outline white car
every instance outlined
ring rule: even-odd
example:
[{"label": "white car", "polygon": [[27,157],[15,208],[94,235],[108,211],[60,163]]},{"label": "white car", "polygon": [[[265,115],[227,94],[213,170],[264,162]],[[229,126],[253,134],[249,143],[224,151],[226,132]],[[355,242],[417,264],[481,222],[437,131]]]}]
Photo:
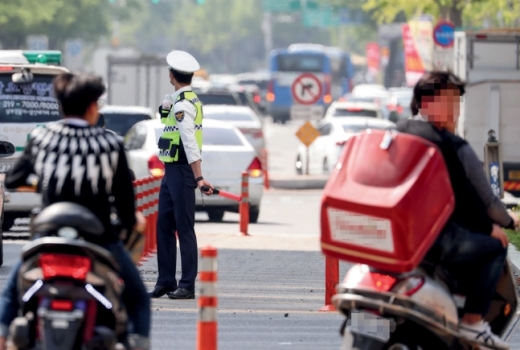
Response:
[{"label": "white car", "polygon": [[246,106],[209,105],[203,107],[204,119],[220,120],[231,124],[237,127],[245,136],[254,148],[256,152],[260,155],[262,150],[265,148],[265,141],[263,131],[263,125],[261,121],[253,110]]},{"label": "white car", "polygon": [[413,89],[409,88],[399,88],[389,92],[391,92],[388,105],[387,106],[390,112],[396,112],[396,120],[409,119],[412,115],[410,107],[411,102],[413,95]]},{"label": "white car", "polygon": [[374,96],[378,95],[382,96],[384,95],[388,95],[388,91],[387,90],[383,85],[375,84],[359,84],[354,87],[352,91],[352,95],[357,96]]},{"label": "white car", "polygon": [[334,102],[327,110],[325,115],[325,119],[329,119],[349,117],[365,117],[379,119],[383,119],[383,115],[378,105],[374,103],[362,102]]},{"label": "white car", "polygon": [[[206,118],[203,122],[203,156],[202,169],[204,177],[216,188],[239,195],[241,194],[241,188],[242,172],[249,171],[250,222],[255,224],[258,220],[261,200],[263,195],[263,174],[260,160],[256,155],[255,151],[244,135],[235,127],[231,124]],[[124,141],[133,171],[137,179],[152,175],[159,176],[164,174],[164,165],[158,158],[159,150],[157,144],[163,132],[164,125],[158,120],[146,120],[138,123],[129,130]],[[238,203],[219,196],[204,196],[203,201],[199,190],[196,190],[196,211],[207,211],[210,221],[218,222],[222,221],[225,211],[238,212]]]},{"label": "white car", "polygon": [[309,175],[328,175],[336,164],[341,154],[345,142],[350,136],[368,129],[395,129],[395,124],[386,120],[367,117],[349,117],[345,118],[323,119],[318,123],[317,128],[321,134],[310,146],[307,154],[307,149],[302,143],[299,147],[295,166],[297,174],[301,175],[307,173],[307,157],[308,159],[308,165]]},{"label": "white car", "polygon": [[361,84],[355,86],[352,92],[351,96],[355,98],[372,98],[377,105],[383,110],[383,115],[385,119],[389,119],[390,112],[387,107],[388,101],[390,97],[390,93],[384,86],[376,84]]},{"label": "white car", "polygon": [[103,118],[106,129],[112,130],[119,136],[124,136],[132,126],[141,121],[157,118],[157,114],[151,108],[138,106],[123,106],[105,105],[99,111]]}]

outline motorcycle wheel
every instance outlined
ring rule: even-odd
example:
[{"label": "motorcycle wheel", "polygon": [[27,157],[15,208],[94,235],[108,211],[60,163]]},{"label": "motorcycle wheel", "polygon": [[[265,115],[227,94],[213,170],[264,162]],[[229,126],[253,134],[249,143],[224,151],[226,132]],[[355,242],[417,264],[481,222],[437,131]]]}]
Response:
[{"label": "motorcycle wheel", "polygon": [[449,347],[439,338],[430,332],[416,325],[403,324],[394,331],[387,343],[383,348],[383,350],[449,350]]}]

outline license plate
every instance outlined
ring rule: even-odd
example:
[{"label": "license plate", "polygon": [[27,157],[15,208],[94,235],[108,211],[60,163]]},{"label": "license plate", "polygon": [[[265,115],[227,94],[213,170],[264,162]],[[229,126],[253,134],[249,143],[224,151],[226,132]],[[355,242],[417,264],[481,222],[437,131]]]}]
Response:
[{"label": "license plate", "polygon": [[14,165],[14,163],[7,163],[3,162],[5,163],[0,163],[0,173],[5,173],[9,172]]},{"label": "license plate", "polygon": [[324,111],[324,106],[291,106],[291,120],[319,120],[323,117]]},{"label": "license plate", "polygon": [[351,330],[355,332],[364,334],[368,334],[384,339],[389,339],[392,330],[392,325],[393,321],[388,319],[383,318],[373,314],[364,312],[351,312],[351,318],[348,323]]},{"label": "license plate", "polygon": [[67,329],[69,326],[69,322],[66,320],[62,320],[56,319],[58,320],[52,320],[52,328],[57,329]]},{"label": "license plate", "polygon": [[520,180],[520,170],[511,170],[508,172],[508,176],[510,180]]}]

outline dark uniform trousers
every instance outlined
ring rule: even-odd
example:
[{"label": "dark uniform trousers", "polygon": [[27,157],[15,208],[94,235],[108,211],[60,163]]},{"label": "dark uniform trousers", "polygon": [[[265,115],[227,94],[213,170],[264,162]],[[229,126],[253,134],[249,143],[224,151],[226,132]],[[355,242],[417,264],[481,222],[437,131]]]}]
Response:
[{"label": "dark uniform trousers", "polygon": [[[184,288],[194,293],[198,265],[198,253],[196,236],[194,231],[195,215],[195,190],[197,186],[191,166],[186,163],[165,163],[165,174],[162,181],[160,190],[157,229],[157,244],[158,274],[157,287]],[[179,239],[182,269],[181,278],[177,286],[176,275],[177,250],[175,232],[177,231]]]}]

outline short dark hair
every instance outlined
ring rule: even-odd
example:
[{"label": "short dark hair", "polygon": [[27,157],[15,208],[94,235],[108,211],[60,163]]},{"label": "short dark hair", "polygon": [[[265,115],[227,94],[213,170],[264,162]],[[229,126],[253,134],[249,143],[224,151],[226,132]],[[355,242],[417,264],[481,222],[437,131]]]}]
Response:
[{"label": "short dark hair", "polygon": [[175,79],[178,83],[184,84],[191,85],[193,76],[194,76],[194,73],[182,73],[173,69],[170,69]]},{"label": "short dark hair", "polygon": [[91,74],[84,74],[62,73],[54,78],[53,83],[55,96],[59,102],[62,113],[66,116],[84,116],[88,107],[102,96],[105,91],[105,87],[101,77]]},{"label": "short dark hair", "polygon": [[465,83],[458,77],[450,71],[432,71],[424,74],[416,84],[413,90],[413,95],[410,107],[413,115],[417,115],[421,106],[421,101],[424,96],[435,96],[436,93],[441,90],[452,89],[458,90],[462,97],[465,93]]}]

